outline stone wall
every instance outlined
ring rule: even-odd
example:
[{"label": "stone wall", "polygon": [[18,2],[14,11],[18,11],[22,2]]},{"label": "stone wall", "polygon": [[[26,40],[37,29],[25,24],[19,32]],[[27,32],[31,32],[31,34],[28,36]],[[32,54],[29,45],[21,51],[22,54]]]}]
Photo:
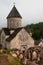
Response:
[{"label": "stone wall", "polygon": [[8,18],[7,21],[7,27],[10,28],[17,28],[21,27],[21,18]]},{"label": "stone wall", "polygon": [[2,31],[1,36],[1,43],[3,48],[5,48],[5,35],[4,31]]},{"label": "stone wall", "polygon": [[27,33],[25,29],[22,29],[16,36],[15,38],[11,40],[10,44],[11,50],[12,48],[16,48],[20,49],[21,47],[21,46],[25,45],[29,47],[34,47],[34,41],[31,36]]}]

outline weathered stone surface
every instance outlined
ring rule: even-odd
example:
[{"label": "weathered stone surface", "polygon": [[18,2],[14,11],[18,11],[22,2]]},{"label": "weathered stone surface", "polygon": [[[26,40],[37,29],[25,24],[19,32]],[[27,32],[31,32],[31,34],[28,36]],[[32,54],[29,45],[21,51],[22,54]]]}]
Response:
[{"label": "weathered stone surface", "polygon": [[12,28],[17,28],[21,27],[21,18],[8,18],[7,21],[7,27],[11,29]]},{"label": "weathered stone surface", "polygon": [[[25,48],[34,47],[34,41],[30,35],[28,34],[30,33],[26,33],[28,32],[24,29],[22,29],[16,36],[15,38],[11,40],[10,44],[10,48],[13,49],[13,48],[22,49],[22,47],[24,48],[27,47]],[[21,39],[20,40],[20,38],[21,38]]]}]

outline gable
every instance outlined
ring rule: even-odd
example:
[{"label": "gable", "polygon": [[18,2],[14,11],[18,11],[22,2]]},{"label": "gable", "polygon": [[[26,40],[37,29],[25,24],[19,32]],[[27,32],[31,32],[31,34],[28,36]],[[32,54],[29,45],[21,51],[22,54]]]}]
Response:
[{"label": "gable", "polygon": [[33,39],[27,31],[26,31],[23,27],[17,34],[10,42],[11,48],[18,48],[25,47],[26,45],[27,48],[35,46],[34,45],[34,40]]},{"label": "gable", "polygon": [[17,35],[18,35],[20,40],[22,41],[26,41],[28,38],[29,33],[23,28]]},{"label": "gable", "polygon": [[19,28],[15,29],[15,31],[9,36],[10,37],[6,39],[6,41],[10,41],[9,42],[15,38],[16,37],[18,37],[18,39],[24,41],[28,39],[31,40],[29,39],[33,40],[34,39],[30,36],[30,32],[29,34],[24,28]]},{"label": "gable", "polygon": [[12,40],[15,38],[19,39],[19,40],[24,42],[25,41],[29,40],[33,40],[33,39],[27,31],[23,28],[22,28]]}]

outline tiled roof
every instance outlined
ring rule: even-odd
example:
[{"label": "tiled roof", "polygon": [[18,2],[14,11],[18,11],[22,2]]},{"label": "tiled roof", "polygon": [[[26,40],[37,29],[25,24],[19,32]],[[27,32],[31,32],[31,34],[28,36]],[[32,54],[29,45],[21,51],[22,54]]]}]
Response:
[{"label": "tiled roof", "polygon": [[24,27],[20,28],[15,29],[15,31],[9,36],[10,37],[5,40],[10,42],[17,34],[17,33]]},{"label": "tiled roof", "polygon": [[3,28],[5,35],[10,35],[10,30],[7,28]]},{"label": "tiled roof", "polygon": [[15,6],[14,6],[11,11],[7,17],[8,18],[17,17],[22,18]]},{"label": "tiled roof", "polygon": [[[5,35],[9,35],[9,37],[5,40],[8,41],[10,42],[15,36],[16,36],[19,31],[20,33],[20,30],[24,28],[27,32],[27,30],[23,27],[20,28],[12,29],[7,28],[3,28]],[[12,31],[15,31],[11,34],[10,35],[10,31],[14,30]]]},{"label": "tiled roof", "polygon": [[10,31],[12,30],[16,30],[13,28],[12,29],[6,28],[1,29],[4,30],[5,35],[10,35]]}]

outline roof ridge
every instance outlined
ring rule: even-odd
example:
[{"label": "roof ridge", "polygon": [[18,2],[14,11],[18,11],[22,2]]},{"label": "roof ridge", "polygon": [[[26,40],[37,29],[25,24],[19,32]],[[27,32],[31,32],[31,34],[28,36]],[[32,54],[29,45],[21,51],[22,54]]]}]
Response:
[{"label": "roof ridge", "polygon": [[19,28],[15,29],[15,31],[5,40],[8,41],[9,41],[13,39],[22,28]]}]

